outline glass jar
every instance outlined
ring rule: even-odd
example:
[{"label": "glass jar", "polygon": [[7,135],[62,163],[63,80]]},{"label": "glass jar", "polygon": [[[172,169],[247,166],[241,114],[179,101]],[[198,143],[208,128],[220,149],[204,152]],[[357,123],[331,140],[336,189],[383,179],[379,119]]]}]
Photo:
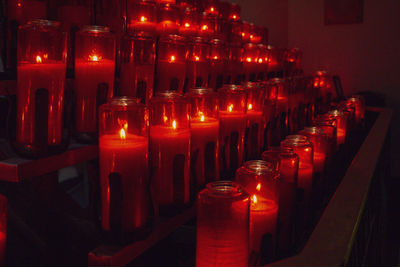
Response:
[{"label": "glass jar", "polygon": [[237,266],[238,267],[247,267],[249,258],[249,196],[240,185],[229,181],[216,181],[218,182],[209,183],[206,188],[199,193],[198,198],[197,210],[196,245],[196,267],[208,267],[212,266],[225,267]]},{"label": "glass jar", "polygon": [[268,79],[273,78],[283,77],[283,72],[282,74],[283,68],[283,50],[269,45],[267,47],[268,51],[269,49],[268,68]]},{"label": "glass jar", "polygon": [[188,54],[186,45],[185,40],[182,36],[176,35],[167,35],[160,37],[158,45],[158,49],[156,71],[156,77],[155,92],[175,91],[181,93],[183,92],[184,85],[186,74],[186,62]]},{"label": "glass jar", "polygon": [[[328,137],[330,141],[330,147],[328,155],[333,155],[337,148],[337,134],[336,119],[331,116],[327,114],[320,114],[314,119],[313,124],[322,128],[324,132]],[[328,162],[330,162],[329,160],[328,158]]]},{"label": "glass jar", "polygon": [[278,229],[279,229],[277,241],[279,253],[284,254],[290,252],[294,245],[293,228],[295,222],[297,194],[297,179],[298,175],[299,159],[298,155],[294,153],[293,149],[289,148],[272,147],[267,151],[263,152],[262,157],[264,161],[272,163],[275,168],[280,174],[279,183],[279,200],[278,223]]},{"label": "glass jar", "polygon": [[195,186],[197,192],[204,187],[208,183],[219,179],[219,175],[218,148],[219,144],[218,139],[219,130],[218,109],[218,99],[217,94],[210,89],[204,88],[195,88],[189,90],[186,94],[191,107],[190,110],[191,152],[191,179]]},{"label": "glass jar", "polygon": [[199,25],[199,35],[209,38],[216,32],[217,28],[217,16],[214,16],[216,15],[205,12],[204,12],[200,14]]},{"label": "glass jar", "polygon": [[207,87],[208,85],[210,66],[210,43],[201,37],[196,37],[191,39],[188,45],[188,56],[186,73],[187,81],[187,89],[198,87]]},{"label": "glass jar", "polygon": [[24,156],[31,157],[37,157],[44,156],[52,152],[62,150],[66,148],[66,141],[63,137],[63,125],[64,93],[66,70],[66,33],[61,31],[59,22],[43,20],[34,20],[25,25],[20,27],[18,32],[17,101],[17,129],[15,149]]},{"label": "glass jar", "polygon": [[359,95],[355,95],[351,97],[347,100],[355,104],[355,115],[356,123],[359,124],[361,123],[365,116],[365,101],[363,97]]},{"label": "glass jar", "polygon": [[75,56],[75,98],[76,102],[75,107],[75,132],[80,142],[91,143],[96,143],[98,108],[100,105],[105,103],[113,97],[115,64],[115,37],[109,30],[109,28],[101,26],[86,26],[76,33]]},{"label": "glass jar", "polygon": [[269,50],[268,50],[266,45],[262,44],[258,44],[257,46],[258,50],[258,55],[257,66],[257,81],[263,81],[267,79],[267,71],[269,54]]},{"label": "glass jar", "polygon": [[326,156],[327,158],[328,156],[328,141],[327,137],[324,132],[323,128],[318,126],[310,126],[312,127],[307,127],[300,131],[299,130],[299,134],[303,135],[308,137],[309,141],[313,144],[314,150],[313,160],[314,166],[314,172],[319,173],[323,173],[325,169]]},{"label": "glass jar", "polygon": [[272,164],[261,160],[246,161],[244,165],[237,170],[235,180],[238,184],[242,185],[244,189],[250,196],[250,250],[260,253],[261,248],[269,248],[269,251],[261,251],[262,256],[267,256],[271,261],[275,251],[277,218],[279,203],[279,193],[278,182],[279,174],[274,168]]},{"label": "glass jar", "polygon": [[211,40],[210,63],[210,82],[209,87],[215,90],[216,91],[223,86],[224,78],[224,72],[225,74],[224,66],[225,58],[226,60],[225,46],[224,42],[220,39],[213,39]]},{"label": "glass jar", "polygon": [[262,151],[264,138],[263,137],[265,126],[265,120],[263,112],[264,107],[265,93],[264,87],[258,83],[252,82],[248,82],[243,84],[243,86],[247,94],[247,124],[245,144],[245,159],[250,160],[258,159],[260,156]]},{"label": "glass jar", "polygon": [[198,36],[199,29],[198,14],[198,13],[195,8],[187,7],[183,9],[182,9],[180,26],[179,30],[179,34],[180,34],[187,37],[191,37]]},{"label": "glass jar", "polygon": [[152,216],[150,190],[150,184],[148,162],[148,110],[146,106],[138,103],[137,99],[125,97],[112,98],[108,103],[101,106],[99,112],[99,153],[100,175],[100,185],[102,205],[102,229],[115,237],[130,240],[134,238],[144,238],[149,231]]},{"label": "glass jar", "polygon": [[246,110],[246,92],[242,86],[232,85],[225,85],[218,91],[219,97],[219,117],[220,127],[219,131],[220,149],[219,158],[220,156],[220,163],[221,177],[224,179],[232,179],[237,168],[241,167],[244,155],[244,146],[245,132],[247,124]]},{"label": "glass jar", "polygon": [[245,75],[245,81],[256,81],[257,78],[258,68],[259,50],[256,44],[250,43],[248,43],[244,45],[243,56],[242,63],[243,61],[243,71]]},{"label": "glass jar", "polygon": [[328,111],[328,115],[332,116],[335,120],[336,118],[337,136],[337,143],[338,145],[342,145],[346,142],[347,132],[347,119],[343,111],[341,111],[337,109],[333,110]]},{"label": "glass jar", "polygon": [[153,95],[154,87],[155,57],[155,44],[156,42],[154,36],[146,34],[145,31],[134,35],[125,35],[121,41],[121,61],[120,84],[120,95],[121,95],[139,98],[141,103],[148,104]]},{"label": "glass jar", "polygon": [[227,78],[225,82],[227,84],[231,83],[232,84],[240,84],[243,80],[243,71],[242,56],[243,50],[240,43],[229,43],[227,47],[228,55],[227,54],[227,59],[225,62],[225,69],[227,73]]},{"label": "glass jar", "polygon": [[190,204],[190,124],[189,120],[190,116],[190,109],[188,101],[182,96],[174,92],[164,92],[158,94],[150,100],[150,162],[153,186],[155,191],[155,195],[161,214],[169,216],[175,214]]},{"label": "glass jar", "polygon": [[130,33],[143,31],[149,34],[155,34],[157,23],[157,14],[156,3],[151,0],[128,0],[127,3],[127,27]]},{"label": "glass jar", "polygon": [[171,34],[178,34],[179,30],[180,22],[180,11],[177,5],[173,3],[165,2],[161,2],[163,3],[158,3],[157,8],[157,19],[158,23],[157,26],[157,30],[158,34],[162,35]]}]

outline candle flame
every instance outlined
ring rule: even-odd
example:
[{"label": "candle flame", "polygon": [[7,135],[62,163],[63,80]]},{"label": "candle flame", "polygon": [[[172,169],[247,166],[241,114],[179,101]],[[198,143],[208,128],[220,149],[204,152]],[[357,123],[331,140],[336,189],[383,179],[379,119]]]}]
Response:
[{"label": "candle flame", "polygon": [[256,204],[258,201],[256,195],[253,195],[252,198],[252,202]]},{"label": "candle flame", "polygon": [[253,39],[255,37],[252,35],[250,35],[250,39]]},{"label": "candle flame", "polygon": [[215,11],[214,7],[211,7],[210,10],[210,12],[214,12]]},{"label": "candle flame", "polygon": [[262,57],[261,59],[260,57],[258,60],[258,63],[262,63],[263,61]]},{"label": "candle flame", "polygon": [[243,32],[241,34],[243,38],[245,35],[245,33]]},{"label": "candle flame", "polygon": [[308,152],[310,151],[310,148],[305,148],[305,151]]},{"label": "candle flame", "polygon": [[163,118],[164,122],[167,122],[168,121],[168,117],[164,115]]},{"label": "candle flame", "polygon": [[247,62],[251,62],[252,61],[251,57],[247,57],[246,60]]},{"label": "candle flame", "polygon": [[19,1],[17,4],[18,7],[21,7],[21,3]]},{"label": "candle flame", "polygon": [[208,29],[208,26],[207,25],[203,25],[202,28],[203,32],[204,31]]},{"label": "candle flame", "polygon": [[199,61],[200,59],[200,57],[199,56],[195,56],[195,61]]},{"label": "candle flame", "polygon": [[256,190],[259,191],[261,190],[261,183],[258,183],[256,187]]},{"label": "candle flame", "polygon": [[203,114],[202,116],[201,114],[200,121],[204,122],[205,118]]},{"label": "candle flame", "polygon": [[175,62],[176,59],[174,55],[173,54],[170,58],[170,62],[169,60],[170,63]]},{"label": "candle flame", "polygon": [[174,120],[173,119],[172,125],[173,129],[176,129],[177,127],[177,122]]},{"label": "candle flame", "polygon": [[219,59],[218,58],[218,56],[216,55],[212,58],[215,60]]},{"label": "candle flame", "polygon": [[143,22],[147,21],[147,18],[145,16],[141,16],[140,21]]},{"label": "candle flame", "polygon": [[234,105],[232,104],[231,103],[228,107],[228,111],[230,112],[234,111],[233,110]]},{"label": "candle flame", "polygon": [[190,24],[189,23],[185,23],[184,25],[186,28],[190,27]]},{"label": "candle flame", "polygon": [[47,53],[43,55],[44,60],[45,59],[48,59],[48,54]]},{"label": "candle flame", "polygon": [[127,121],[125,124],[124,122],[124,129],[127,130],[128,126],[128,125]]},{"label": "candle flame", "polygon": [[252,104],[248,104],[248,110],[252,110]]},{"label": "candle flame", "polygon": [[237,19],[237,15],[234,14],[232,17],[235,21]]},{"label": "candle flame", "polygon": [[36,57],[36,62],[38,63],[42,63],[42,59],[38,54]]},{"label": "candle flame", "polygon": [[96,62],[97,62],[102,59],[102,57],[95,54],[91,55],[89,55],[89,61]]},{"label": "candle flame", "polygon": [[126,134],[125,129],[121,128],[120,132],[120,136],[121,140],[126,140]]}]

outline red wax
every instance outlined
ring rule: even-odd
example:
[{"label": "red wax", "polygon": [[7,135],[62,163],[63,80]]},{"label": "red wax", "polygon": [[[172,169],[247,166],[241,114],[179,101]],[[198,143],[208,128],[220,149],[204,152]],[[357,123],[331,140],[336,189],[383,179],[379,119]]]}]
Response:
[{"label": "red wax", "polygon": [[[248,131],[247,150],[247,159],[257,159],[259,158],[264,141],[264,127],[265,129],[264,120],[264,116],[262,111],[256,111],[248,110],[247,113],[248,127]],[[257,127],[254,125],[258,125]]]},{"label": "red wax", "polygon": [[[184,82],[185,78],[186,66],[185,62],[172,62],[165,60],[159,60],[157,67],[157,80],[158,84],[157,87],[159,92],[171,90],[176,90],[179,92],[183,91]],[[176,84],[178,88],[174,88],[175,86],[175,78],[179,82]]]},{"label": "red wax", "polygon": [[221,87],[223,82],[223,80],[220,81],[220,84],[217,84],[218,78],[219,75],[223,75],[224,73],[224,64],[223,60],[220,60],[211,58],[210,77],[210,82],[209,87],[214,89],[214,90],[218,89],[217,86]]},{"label": "red wax", "polygon": [[305,163],[301,163],[299,164],[298,175],[298,187],[303,189],[304,191],[304,197],[306,204],[309,200],[311,195],[313,179],[313,165],[311,164]]},{"label": "red wax", "polygon": [[[149,99],[152,97],[154,88],[154,64],[138,65],[132,62],[130,63],[124,63],[124,65],[121,69],[120,80],[121,85],[120,89],[121,95],[127,96],[136,97],[141,99],[142,103],[148,103]],[[139,92],[138,84],[142,82],[146,83],[146,92]]]},{"label": "red wax", "polygon": [[18,96],[17,109],[17,117],[22,119],[17,120],[17,142],[21,144],[32,144],[35,139],[34,134],[35,130],[33,126],[35,125],[35,93],[37,89],[44,88],[48,90],[48,145],[57,145],[61,143],[62,139],[62,124],[63,102],[66,65],[62,63],[41,63],[39,64],[21,64],[18,68],[18,78],[17,87],[19,98]]},{"label": "red wax", "polygon": [[314,171],[318,173],[324,172],[323,171],[324,169],[326,156],[325,153],[322,153],[314,152],[313,162],[314,166]]},{"label": "red wax", "polygon": [[[151,126],[150,131],[150,154],[152,169],[152,177],[155,188],[155,192],[157,200],[160,206],[168,206],[175,203],[174,198],[178,196],[182,198],[183,203],[178,204],[185,204],[189,202],[189,195],[190,183],[189,179],[190,143],[190,133],[189,129],[181,130],[170,127],[162,126]],[[175,170],[183,173],[182,181],[174,181],[174,160],[177,155],[184,155],[184,163],[183,170]],[[182,187],[183,192],[175,192],[174,183],[179,182]]]},{"label": "red wax", "polygon": [[[188,88],[203,87],[207,87],[208,85],[208,78],[210,66],[209,62],[205,61],[188,61],[187,66],[187,68]],[[201,83],[197,82],[198,78],[201,78]]]},{"label": "red wax", "polygon": [[108,86],[108,98],[113,97],[114,75],[114,71],[115,65],[113,60],[103,59],[97,61],[78,60],[75,64],[75,74],[76,112],[75,116],[76,120],[76,132],[87,132],[89,133],[97,131],[97,108],[96,97],[99,83],[106,83]]},{"label": "red wax", "polygon": [[272,234],[272,240],[275,240],[278,206],[274,201],[257,196],[253,195],[251,198],[250,211],[250,249],[255,251],[259,251],[263,235],[266,234]]},{"label": "red wax", "polygon": [[179,25],[174,21],[169,20],[165,20],[160,22],[157,24],[157,31],[158,33],[163,35],[168,34],[177,34],[179,31]]},{"label": "red wax", "polygon": [[148,158],[148,138],[127,133],[126,139],[122,139],[119,135],[104,135],[99,138],[100,186],[101,184],[102,205],[102,226],[104,230],[110,230],[110,194],[109,177],[110,173],[117,173],[121,176],[122,184],[122,196],[123,201],[122,206],[122,229],[127,232],[135,230],[136,228],[144,226],[148,220],[148,213],[150,202],[150,198],[148,188],[149,181]]},{"label": "red wax", "polygon": [[[198,151],[197,159],[195,169],[196,173],[197,185],[202,186],[211,181],[207,180],[205,173],[206,172],[204,163],[205,157],[205,149],[207,144],[211,142],[215,143],[215,155],[214,153],[216,168],[218,165],[218,142],[219,124],[219,120],[210,120],[204,119],[204,121],[199,120],[191,121],[191,155],[193,156],[196,151]],[[210,177],[217,181],[218,175],[218,167],[215,171],[214,177]]]},{"label": "red wax", "polygon": [[[245,131],[247,123],[247,118],[245,113],[237,112],[219,111],[220,128],[219,132],[220,142],[221,146],[225,146],[225,150],[223,152],[225,155],[226,162],[226,166],[228,170],[235,171],[242,164],[244,151],[243,150],[244,145]],[[238,147],[234,148],[237,152],[237,159],[234,160],[237,161],[237,166],[229,160],[231,159],[230,151],[231,133],[238,132]],[[227,141],[227,143],[224,142]]]},{"label": "red wax", "polygon": [[131,21],[130,25],[130,31],[138,31],[151,32],[155,32],[157,25],[155,22],[145,21]]}]

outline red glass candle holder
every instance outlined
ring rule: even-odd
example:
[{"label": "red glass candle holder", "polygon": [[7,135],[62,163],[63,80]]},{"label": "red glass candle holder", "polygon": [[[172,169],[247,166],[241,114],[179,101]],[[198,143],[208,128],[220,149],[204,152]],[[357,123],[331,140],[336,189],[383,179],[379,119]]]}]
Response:
[{"label": "red glass candle holder", "polygon": [[97,121],[98,107],[113,96],[115,63],[115,38],[107,27],[97,26],[86,26],[76,34],[75,57],[75,93],[76,97],[75,116],[75,131],[78,137],[81,142],[89,142],[94,140],[89,137],[95,136],[97,129]]},{"label": "red glass candle holder", "polygon": [[156,199],[160,209],[160,213],[164,215],[170,215],[174,214],[189,204],[190,198],[190,152],[189,103],[184,97],[172,92],[157,93],[150,101],[150,161],[151,165],[152,181],[155,192]]},{"label": "red glass candle holder", "polygon": [[302,192],[302,202],[304,202],[307,208],[310,204],[313,181],[313,157],[314,151],[313,146],[306,136],[300,135],[291,135],[281,142],[281,147],[285,148],[287,147],[292,148],[295,153],[299,156],[298,182],[298,187]]},{"label": "red glass candle holder", "polygon": [[[264,138],[263,144],[264,144],[263,151],[269,148],[273,142],[274,134],[276,135],[277,117],[276,107],[277,103],[277,93],[278,87],[272,82],[261,82],[261,85],[264,86],[265,90],[264,110],[263,112],[264,116],[265,126],[263,138]],[[279,141],[277,139],[275,143],[279,143]]]},{"label": "red glass candle holder", "polygon": [[50,152],[60,149],[63,145],[63,119],[64,89],[66,69],[66,34],[60,30],[59,23],[45,20],[36,20],[30,22],[26,25],[19,28],[18,37],[18,64],[17,69],[18,73],[17,86],[17,121],[16,148],[18,152],[28,157],[43,156]]},{"label": "red glass candle holder", "polygon": [[165,36],[161,36],[159,40],[158,47],[157,63],[156,68],[155,92],[176,91],[182,93],[184,85],[186,74],[186,68],[187,52],[185,40],[184,38],[178,35],[169,35]]},{"label": "red glass candle holder", "polygon": [[100,0],[102,1],[95,0],[96,2],[95,7],[95,11],[96,25],[100,25],[104,26],[109,27],[114,34],[118,37],[116,41],[119,41],[119,38],[123,35],[126,30],[127,10],[127,1],[123,0]]},{"label": "red glass candle holder", "polygon": [[252,82],[248,82],[243,85],[246,91],[247,95],[247,126],[245,144],[246,152],[245,150],[246,159],[249,160],[257,159],[260,157],[261,151],[264,145],[263,143],[264,139],[263,137],[265,126],[265,121],[263,111],[264,107],[265,93],[264,87],[257,83]]},{"label": "red glass candle holder", "polygon": [[190,7],[186,7],[184,10],[183,8],[179,31],[180,34],[185,36],[194,37],[192,36],[197,36],[199,31],[198,17],[198,13],[195,9]]},{"label": "red glass candle holder", "polygon": [[219,16],[219,6],[220,8],[219,1],[217,0],[206,0],[201,4],[203,4],[203,8],[204,12],[206,12],[215,16]]},{"label": "red glass candle holder", "polygon": [[[283,139],[288,134],[289,110],[289,85],[287,80],[282,79],[278,78],[274,78],[269,81],[271,87],[274,86],[276,87],[277,98],[276,104],[277,134],[279,140]],[[275,141],[272,145],[278,145]]]},{"label": "red glass candle holder", "polygon": [[324,132],[325,135],[327,135],[330,141],[330,147],[328,155],[329,155],[327,161],[330,162],[331,158],[331,157],[338,147],[337,141],[338,139],[337,134],[336,119],[331,116],[327,114],[322,114],[320,115],[319,115],[314,119],[313,124],[322,128]]},{"label": "red glass candle holder", "polygon": [[100,182],[102,205],[102,229],[117,238],[123,238],[144,237],[149,229],[152,214],[151,207],[150,186],[148,162],[148,110],[146,106],[138,103],[138,99],[123,97],[118,98],[114,98],[107,103],[101,106],[99,110],[99,148]]},{"label": "red glass candle holder", "polygon": [[242,42],[246,43],[251,42],[251,41],[250,37],[251,33],[252,24],[246,21],[243,21],[242,26],[242,30],[241,34],[242,38]]},{"label": "red glass candle holder", "polygon": [[8,210],[7,205],[8,207],[8,201],[6,197],[0,194],[0,266],[4,266],[5,264],[6,241],[7,237],[7,216]]},{"label": "red glass candle holder", "polygon": [[206,37],[210,37],[216,32],[217,22],[217,16],[214,16],[216,15],[205,12],[204,12],[200,15],[199,24],[199,34],[202,36]]},{"label": "red glass candle holder", "polygon": [[224,74],[225,72],[224,67],[224,63],[226,58],[225,47],[224,42],[220,39],[213,39],[211,40],[210,63],[210,80],[209,87],[215,90],[216,91],[220,88],[222,87],[224,80]]},{"label": "red glass candle holder", "polygon": [[213,266],[224,267],[230,267],[234,266],[243,267],[248,267],[249,253],[249,195],[245,192],[241,186],[229,181],[219,181],[208,184],[206,188],[198,194],[196,238],[196,267],[209,267]]},{"label": "red glass candle holder", "polygon": [[179,32],[180,20],[180,11],[178,7],[178,6],[173,3],[163,2],[164,3],[159,3],[157,7],[157,20],[158,22],[157,27],[157,31],[158,33],[163,35],[168,34],[176,34]]},{"label": "red glass candle holder", "polygon": [[186,74],[187,78],[187,89],[198,87],[207,87],[208,85],[210,66],[210,43],[201,37],[196,37],[192,39],[188,45],[188,57]]},{"label": "red glass candle holder", "polygon": [[219,175],[218,156],[218,137],[219,131],[218,108],[218,101],[217,94],[210,89],[202,88],[197,88],[193,89],[190,89],[186,95],[191,105],[190,119],[191,143],[191,173],[192,181],[195,185],[196,189],[201,189],[208,183],[218,179]]},{"label": "red glass candle holder", "polygon": [[272,147],[267,151],[263,152],[262,157],[264,161],[272,163],[275,168],[280,174],[279,181],[279,198],[278,225],[279,230],[277,239],[278,249],[282,254],[287,253],[291,250],[294,243],[293,232],[293,228],[296,210],[297,192],[297,183],[299,160],[298,155],[294,153],[293,149],[289,148]]},{"label": "red glass candle holder", "polygon": [[347,132],[347,119],[343,111],[341,111],[337,109],[327,112],[327,113],[335,119],[336,119],[337,135],[337,143],[338,145],[342,145],[346,142]]},{"label": "red glass candle holder", "polygon": [[243,69],[242,58],[243,50],[240,43],[229,43],[227,47],[228,52],[227,59],[225,63],[225,69],[227,73],[227,78],[226,83],[239,84],[243,81]]},{"label": "red glass candle holder", "polygon": [[283,67],[283,50],[276,47],[275,47],[268,45],[267,48],[269,50],[268,67],[268,78],[272,78],[276,77],[281,76],[280,72],[282,71]]},{"label": "red glass candle holder", "polygon": [[241,19],[241,9],[240,5],[233,3],[231,3],[230,6],[229,15],[229,19],[236,21]]},{"label": "red glass candle holder", "polygon": [[356,108],[354,103],[347,100],[343,100],[337,105],[337,109],[338,109],[344,113],[347,120],[347,123],[346,128],[348,131],[349,132],[353,130],[355,128],[356,124]]},{"label": "red glass candle holder", "polygon": [[245,76],[245,80],[248,81],[256,81],[257,77],[258,68],[259,50],[256,44],[250,43],[248,43],[244,45],[242,62],[243,62],[243,69]]},{"label": "red glass candle holder", "polygon": [[7,16],[10,21],[12,20],[17,21],[21,25],[31,20],[42,19],[46,19],[47,10],[46,1],[38,0],[23,0],[25,1],[17,0],[9,0],[7,3]]},{"label": "red glass candle holder", "polygon": [[323,128],[318,126],[313,126],[311,127],[307,127],[300,131],[299,132],[300,135],[302,135],[306,136],[313,145],[314,149],[313,160],[314,168],[314,172],[319,173],[324,173],[326,158],[329,150],[328,148],[329,146],[328,139],[327,135],[325,135]]},{"label": "red glass candle holder", "polygon": [[277,216],[278,212],[279,202],[278,173],[274,168],[272,164],[261,160],[246,161],[243,166],[237,170],[235,180],[238,184],[242,185],[244,189],[250,196],[250,250],[259,253],[261,248],[267,247],[271,251],[261,251],[261,255],[268,255],[271,261],[274,254],[276,233]]},{"label": "red glass candle holder", "polygon": [[357,124],[360,124],[364,118],[365,116],[365,102],[363,97],[359,95],[355,95],[351,97],[347,100],[355,104],[355,119]]},{"label": "red glass candle holder", "polygon": [[121,61],[120,84],[120,94],[126,96],[139,98],[141,103],[148,104],[150,99],[153,95],[154,85],[155,59],[155,39],[153,35],[148,35],[144,32],[133,35],[125,35],[121,42]]},{"label": "red glass candle holder", "polygon": [[243,28],[243,22],[239,20],[232,20],[228,22],[227,28],[229,32],[228,37],[229,38],[227,38],[230,43],[241,43],[243,42],[242,38]]},{"label": "red glass candle holder", "polygon": [[269,50],[268,50],[266,45],[262,44],[258,44],[257,46],[258,50],[257,69],[257,79],[258,81],[262,81],[267,79],[267,70],[268,66]]},{"label": "red glass candle holder", "polygon": [[225,179],[232,179],[237,168],[241,166],[244,154],[244,146],[245,132],[247,124],[246,109],[246,92],[243,87],[234,85],[224,85],[219,91],[219,114],[220,128],[219,132],[220,148],[220,164],[221,176]]},{"label": "red glass candle holder", "polygon": [[128,0],[127,3],[127,27],[130,32],[137,32],[144,31],[150,33],[155,33],[157,24],[157,12],[156,3],[151,0]]}]

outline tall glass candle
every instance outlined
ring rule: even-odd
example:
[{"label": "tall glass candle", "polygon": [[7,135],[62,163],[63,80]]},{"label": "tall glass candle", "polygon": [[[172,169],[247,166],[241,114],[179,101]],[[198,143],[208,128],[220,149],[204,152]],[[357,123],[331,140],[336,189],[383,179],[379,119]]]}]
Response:
[{"label": "tall glass candle", "polygon": [[[245,190],[250,196],[250,250],[269,256],[269,260],[271,260],[274,254],[277,218],[279,203],[278,173],[274,168],[272,164],[261,160],[246,161],[243,166],[237,170],[235,180],[238,184],[242,185]],[[271,251],[262,251],[261,248],[267,248]]]},{"label": "tall glass candle", "polygon": [[219,175],[218,160],[218,140],[219,128],[217,94],[210,89],[201,88],[190,89],[186,94],[191,106],[190,118],[191,144],[191,177],[196,189],[201,189],[208,183],[218,179]]},{"label": "tall glass candle", "polygon": [[273,78],[282,77],[282,74],[279,73],[282,72],[283,68],[283,51],[279,48],[268,45],[267,48],[269,50],[268,67],[268,78]]},{"label": "tall glass candle", "polygon": [[279,252],[284,254],[289,252],[292,248],[294,242],[293,235],[293,227],[296,210],[297,192],[297,179],[298,175],[299,159],[298,155],[294,153],[293,149],[289,148],[272,147],[267,151],[263,152],[262,156],[262,160],[272,163],[280,175],[279,180],[279,200],[278,223],[278,234],[277,243]]},{"label": "tall glass candle", "polygon": [[341,111],[336,109],[328,112],[329,115],[336,119],[337,135],[337,144],[340,145],[344,144],[346,142],[347,130],[347,120],[344,113]]},{"label": "tall glass candle", "polygon": [[338,147],[337,141],[338,139],[337,134],[336,119],[331,116],[327,114],[320,114],[322,115],[318,115],[313,121],[313,124],[322,128],[325,134],[329,137],[330,141],[330,147],[328,155],[328,161],[330,160],[329,159],[336,150]]},{"label": "tall glass candle", "polygon": [[87,137],[92,136],[97,132],[97,115],[98,107],[113,96],[114,82],[115,56],[115,37],[110,32],[108,28],[100,26],[86,26],[76,34],[75,69],[75,93],[76,97],[75,118],[75,130],[80,141],[85,142],[93,141]]},{"label": "tall glass candle", "polygon": [[19,28],[18,37],[18,64],[17,69],[18,73],[17,86],[17,123],[16,146],[17,150],[22,154],[28,156],[42,156],[62,145],[63,135],[62,131],[63,124],[64,89],[66,69],[66,34],[60,30],[59,23],[51,21],[41,20],[35,20]]},{"label": "tall glass candle", "polygon": [[265,88],[258,83],[248,82],[243,85],[245,89],[247,94],[247,125],[245,145],[246,151],[245,150],[246,159],[249,160],[257,159],[260,157],[264,139],[263,137],[265,126],[264,114],[263,113],[265,96]]},{"label": "tall glass candle", "polygon": [[227,47],[228,54],[227,59],[225,62],[225,69],[227,73],[227,78],[225,82],[229,84],[230,83],[235,84],[239,84],[243,81],[242,64],[242,55],[243,51],[240,43],[229,43]]},{"label": "tall glass candle", "polygon": [[347,100],[355,104],[355,113],[356,123],[359,124],[364,119],[365,115],[365,101],[363,97],[359,95],[355,95],[351,97]]},{"label": "tall glass candle", "polygon": [[175,213],[189,204],[190,198],[190,135],[189,120],[190,116],[189,109],[189,103],[184,97],[172,92],[157,93],[150,101],[150,157],[152,181],[155,192],[155,196],[160,209],[160,213],[166,215],[170,215]]},{"label": "tall glass candle", "polygon": [[156,3],[151,0],[131,0],[127,2],[127,27],[130,33],[143,31],[149,33],[155,33],[157,24],[157,14]]},{"label": "tall glass candle", "polygon": [[187,7],[183,9],[182,8],[181,20],[179,30],[179,34],[190,37],[198,36],[199,27],[198,22],[198,14],[196,8]]},{"label": "tall glass candle", "polygon": [[309,141],[313,144],[314,150],[314,156],[313,160],[314,166],[314,172],[321,173],[324,171],[325,167],[325,162],[328,150],[328,141],[327,136],[326,136],[322,127],[314,126],[310,127],[307,127],[300,131],[299,130],[299,134],[303,135],[308,137]]},{"label": "tall glass candle", "polygon": [[151,213],[151,202],[149,181],[148,154],[148,110],[146,106],[138,103],[137,99],[124,97],[119,98],[114,98],[107,103],[101,106],[99,112],[99,148],[100,182],[102,205],[102,229],[115,235],[120,233],[138,235],[143,232],[145,228],[149,226]]},{"label": "tall glass candle", "polygon": [[262,44],[258,44],[257,46],[258,50],[258,54],[257,67],[257,78],[255,78],[259,81],[263,81],[267,79],[267,71],[269,54],[269,50],[268,50],[266,45]]},{"label": "tall glass candle", "polygon": [[215,90],[216,91],[220,88],[222,87],[224,80],[224,63],[226,55],[225,50],[225,46],[224,42],[220,39],[215,38],[211,40],[210,63],[210,71],[209,76],[210,74],[210,82],[209,87]]},{"label": "tall glass candle", "polygon": [[204,12],[200,14],[199,25],[199,34],[202,36],[206,37],[210,37],[216,32],[217,22],[217,17],[216,15],[205,12]]},{"label": "tall glass candle", "polygon": [[120,94],[126,96],[136,97],[143,103],[148,104],[150,99],[153,95],[154,83],[155,61],[155,40],[154,36],[146,34],[146,32],[142,32],[132,35],[125,35],[121,42],[121,61],[120,84]]},{"label": "tall glass candle", "polygon": [[263,143],[264,145],[263,150],[268,149],[273,144],[279,144],[280,138],[277,137],[277,107],[276,109],[277,102],[278,88],[274,82],[268,82],[261,82],[262,86],[264,86],[265,90],[264,111],[263,111],[265,123],[265,128],[263,137],[264,139]]},{"label": "tall glass candle", "polygon": [[219,131],[220,149],[219,158],[220,156],[220,163],[221,177],[224,179],[232,179],[237,168],[241,166],[244,154],[244,148],[245,130],[247,125],[246,108],[246,92],[243,87],[234,85],[224,85],[219,91],[219,115],[220,127]]},{"label": "tall glass candle", "polygon": [[285,148],[286,147],[292,148],[299,157],[298,182],[298,188],[301,189],[302,195],[303,193],[302,201],[305,205],[306,209],[308,209],[310,204],[312,190],[313,180],[313,157],[314,151],[312,143],[308,139],[308,138],[302,135],[293,135],[288,137],[281,142],[281,147]]},{"label": "tall glass candle", "polygon": [[187,89],[198,87],[207,87],[208,85],[210,66],[210,44],[206,40],[201,37],[196,37],[191,39],[189,44],[188,51],[188,57],[186,74],[187,78]]},{"label": "tall glass candle", "polygon": [[248,43],[244,45],[244,50],[242,62],[243,62],[243,70],[245,74],[245,80],[248,81],[256,81],[257,77],[258,67],[259,51],[256,44],[250,43]]},{"label": "tall glass candle", "polygon": [[157,31],[158,33],[163,35],[168,34],[178,34],[179,30],[180,22],[180,9],[173,3],[164,2],[162,3],[158,3],[157,8]]},{"label": "tall glass candle", "polygon": [[6,197],[0,194],[0,266],[4,266],[5,264],[6,240],[7,238],[7,225],[8,201]]},{"label": "tall glass candle", "polygon": [[161,36],[158,43],[158,50],[156,70],[156,77],[155,92],[176,91],[182,93],[184,85],[186,74],[186,68],[187,52],[185,40],[182,36],[176,35],[168,35],[164,36]]},{"label": "tall glass candle", "polygon": [[281,139],[285,138],[287,134],[288,130],[288,122],[289,100],[288,84],[285,80],[278,78],[273,78],[268,81],[269,87],[276,92],[277,96],[276,97],[276,108],[275,112],[276,116],[276,133],[274,133],[275,137],[274,136],[272,145],[278,145]]},{"label": "tall glass candle", "polygon": [[198,197],[196,237],[196,267],[212,267],[216,266],[221,267],[247,267],[249,259],[249,208],[250,200],[249,196],[242,187],[235,183],[228,181],[219,181],[208,184],[206,188],[199,193]]}]

